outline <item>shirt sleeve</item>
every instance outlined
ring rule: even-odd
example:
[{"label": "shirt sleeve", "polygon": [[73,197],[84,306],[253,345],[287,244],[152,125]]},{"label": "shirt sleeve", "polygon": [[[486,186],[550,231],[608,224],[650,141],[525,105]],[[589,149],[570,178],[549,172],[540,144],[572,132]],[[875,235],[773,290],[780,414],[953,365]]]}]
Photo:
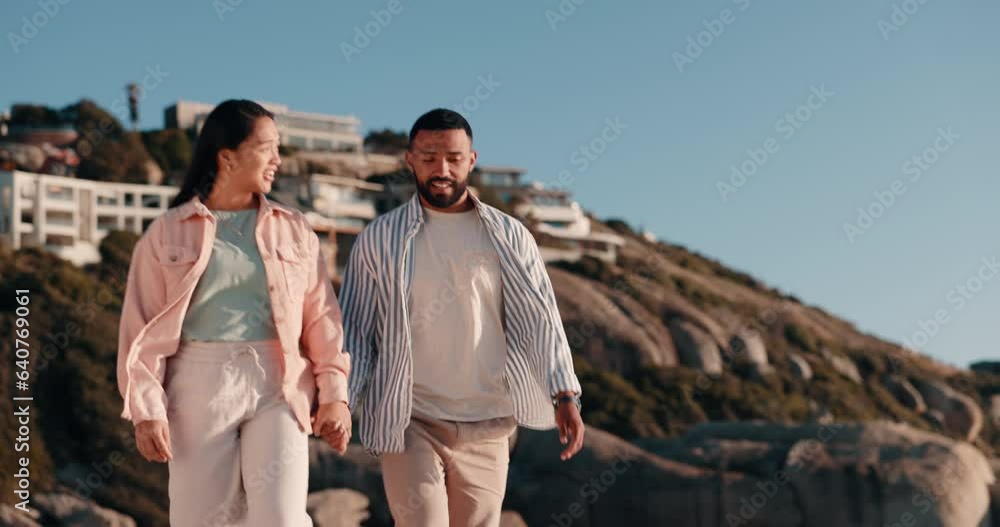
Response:
[{"label": "shirt sleeve", "polygon": [[162,310],[165,302],[166,292],[163,274],[159,262],[154,254],[148,238],[150,230],[138,240],[133,250],[123,301],[119,326],[117,365],[117,382],[124,405],[121,417],[137,423],[147,420],[166,420],[167,396],[162,385],[163,368],[156,359],[145,359],[139,349],[133,349],[139,335],[155,315]]},{"label": "shirt sleeve", "polygon": [[325,257],[320,249],[318,236],[310,229],[309,234],[309,254],[312,258],[307,289],[304,296],[303,317],[303,328],[301,336],[301,343],[306,354],[312,363],[318,391],[318,403],[325,404],[341,401],[348,402],[347,383],[351,368],[351,357],[343,349],[344,338],[341,311],[332,284],[328,275]]},{"label": "shirt sleeve", "polygon": [[352,248],[345,273],[341,294],[344,304],[346,347],[355,359],[356,371],[349,381],[349,406],[354,409],[367,387],[376,354],[374,333],[376,325],[377,299],[377,292],[374,272],[366,258],[368,238],[363,230]]},{"label": "shirt sleeve", "polygon": [[553,287],[536,242],[527,229],[522,227],[520,244],[526,267],[543,301],[549,316],[539,324],[539,343],[547,354],[546,359],[550,396],[563,392],[582,393],[582,389],[575,373],[572,356],[559,312]]}]

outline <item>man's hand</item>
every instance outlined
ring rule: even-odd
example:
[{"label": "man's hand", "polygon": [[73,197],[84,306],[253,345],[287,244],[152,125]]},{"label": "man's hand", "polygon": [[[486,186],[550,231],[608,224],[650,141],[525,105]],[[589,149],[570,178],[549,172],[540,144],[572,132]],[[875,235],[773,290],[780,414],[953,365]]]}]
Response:
[{"label": "man's hand", "polygon": [[146,420],[136,424],[135,429],[135,435],[137,448],[142,456],[147,460],[162,463],[172,460],[172,453],[168,423],[166,420]]},{"label": "man's hand", "polygon": [[585,427],[576,404],[571,401],[565,401],[560,403],[556,410],[556,421],[560,436],[560,442],[564,445],[569,445],[560,453],[560,458],[563,462],[569,459],[579,452],[583,445]]},{"label": "man's hand", "polygon": [[344,454],[350,439],[352,422],[350,413],[347,403],[342,401],[320,405],[316,413],[312,418],[313,434],[322,438],[335,450],[340,454]]}]

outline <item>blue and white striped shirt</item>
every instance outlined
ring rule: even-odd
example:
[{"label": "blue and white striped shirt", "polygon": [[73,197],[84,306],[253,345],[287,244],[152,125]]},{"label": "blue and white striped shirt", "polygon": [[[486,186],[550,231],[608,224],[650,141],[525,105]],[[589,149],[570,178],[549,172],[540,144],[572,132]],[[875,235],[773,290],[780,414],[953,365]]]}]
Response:
[{"label": "blue and white striped shirt", "polygon": [[[396,209],[377,218],[360,233],[352,249],[340,294],[345,333],[345,349],[352,357],[352,370],[349,380],[349,404],[353,412],[361,401],[360,438],[367,451],[376,457],[384,452],[403,452],[404,432],[410,421],[412,404],[412,356],[407,303],[413,271],[413,240],[425,218],[418,194],[413,198]],[[518,220],[481,202],[469,193],[499,255],[503,289],[504,323],[507,344],[506,377],[516,420],[524,427],[542,429],[555,427],[552,396],[563,391],[581,393],[550,280],[532,235]]]}]

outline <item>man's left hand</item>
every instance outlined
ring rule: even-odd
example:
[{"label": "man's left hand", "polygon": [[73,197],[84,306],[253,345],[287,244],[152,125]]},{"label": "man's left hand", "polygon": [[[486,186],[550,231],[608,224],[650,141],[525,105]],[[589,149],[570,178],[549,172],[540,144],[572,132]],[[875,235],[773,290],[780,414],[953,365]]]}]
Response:
[{"label": "man's left hand", "polygon": [[564,401],[557,407],[555,416],[561,443],[568,446],[560,453],[560,459],[564,461],[568,460],[582,449],[585,428],[578,408],[572,401]]}]

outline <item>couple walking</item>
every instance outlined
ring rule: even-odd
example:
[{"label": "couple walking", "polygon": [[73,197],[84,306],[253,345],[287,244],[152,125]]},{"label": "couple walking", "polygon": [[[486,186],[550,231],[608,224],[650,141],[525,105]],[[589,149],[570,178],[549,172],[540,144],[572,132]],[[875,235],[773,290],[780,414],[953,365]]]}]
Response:
[{"label": "couple walking", "polygon": [[582,447],[584,428],[579,411],[580,389],[546,269],[530,232],[515,219],[479,201],[466,186],[476,159],[470,124],[456,112],[437,108],[421,116],[410,130],[406,164],[415,177],[417,192],[408,202],[376,219],[360,233],[352,249],[338,300],[328,277],[318,238],[301,212],[266,200],[281,162],[278,152],[280,137],[272,113],[252,101],[229,99],[209,113],[199,136],[188,174],[167,212],[151,223],[134,248],[122,309],[117,374],[124,405],[122,416],[134,423],[138,451],[148,460],[169,463],[170,524],[183,527],[216,525],[311,526],[305,507],[308,485],[308,434],[315,434],[343,454],[352,435],[352,413],[358,414],[361,444],[380,459],[388,502],[396,525],[444,526],[498,525],[506,483],[509,437],[518,425],[534,428],[558,427],[565,461]]}]

